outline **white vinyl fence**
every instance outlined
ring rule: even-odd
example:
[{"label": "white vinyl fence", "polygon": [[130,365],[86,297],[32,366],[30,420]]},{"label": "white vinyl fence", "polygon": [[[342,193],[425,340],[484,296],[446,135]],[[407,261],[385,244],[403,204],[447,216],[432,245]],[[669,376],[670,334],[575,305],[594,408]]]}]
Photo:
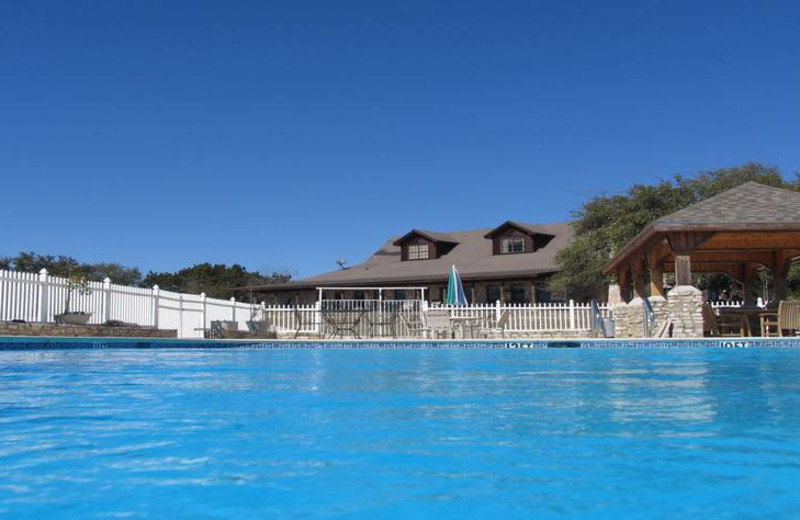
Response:
[{"label": "white vinyl fence", "polygon": [[[83,295],[72,293],[71,310],[91,313],[90,324],[100,324],[113,320],[161,329],[176,329],[180,338],[201,338],[213,320],[237,321],[240,330],[247,330],[246,322],[252,319],[268,321],[276,331],[284,335],[318,336],[327,334],[323,309],[364,309],[369,316],[357,329],[362,337],[378,334],[384,336],[393,331],[400,337],[408,337],[407,324],[419,320],[421,314],[428,309],[428,303],[418,300],[323,300],[312,305],[290,306],[266,306],[263,302],[255,305],[229,300],[213,299],[205,296],[164,291],[155,286],[151,289],[116,285],[107,279],[103,282],[89,282],[90,294]],[[454,317],[480,317],[490,326],[495,325],[505,311],[509,313],[506,331],[521,333],[564,331],[587,331],[592,329],[593,320],[590,304],[570,302],[564,303],[516,304],[479,304],[462,307],[446,307]],[[55,315],[64,311],[67,287],[67,279],[51,276],[44,269],[39,274],[0,270],[0,321],[53,322]],[[393,311],[400,315],[395,331],[386,330],[387,325],[374,323]],[[603,317],[610,317],[609,309],[601,303],[600,310]]]}]

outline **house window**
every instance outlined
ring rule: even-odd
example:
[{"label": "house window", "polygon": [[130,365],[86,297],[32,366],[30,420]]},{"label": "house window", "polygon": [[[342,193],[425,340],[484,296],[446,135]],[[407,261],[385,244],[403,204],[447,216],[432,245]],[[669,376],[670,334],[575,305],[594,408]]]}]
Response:
[{"label": "house window", "polygon": [[553,301],[552,295],[546,287],[542,286],[535,286],[535,294],[536,302],[539,303],[549,302]]},{"label": "house window", "polygon": [[362,300],[365,298],[365,294],[364,291],[354,291],[353,295],[353,299],[356,300]]},{"label": "house window", "polygon": [[394,296],[395,300],[405,300],[406,298],[406,291],[404,290],[395,290],[394,292]]},{"label": "house window", "polygon": [[502,239],[501,246],[501,254],[523,253],[525,249],[524,238],[520,237],[514,237],[510,238],[506,238]]},{"label": "house window", "polygon": [[486,299],[487,303],[494,303],[500,299],[501,295],[500,286],[496,284],[490,284],[492,285],[487,285],[486,290]]},{"label": "house window", "polygon": [[428,244],[422,244],[418,245],[408,245],[408,260],[424,260],[429,258],[429,248]]},{"label": "house window", "polygon": [[526,303],[525,294],[525,284],[512,284],[510,288],[510,303]]}]

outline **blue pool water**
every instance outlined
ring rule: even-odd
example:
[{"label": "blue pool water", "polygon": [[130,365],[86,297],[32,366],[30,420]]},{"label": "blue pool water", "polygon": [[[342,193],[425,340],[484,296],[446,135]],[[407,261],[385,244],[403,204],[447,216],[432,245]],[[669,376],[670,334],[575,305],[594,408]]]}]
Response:
[{"label": "blue pool water", "polygon": [[419,349],[68,350],[0,352],[0,516],[11,518],[386,518],[409,517],[452,518],[634,518],[798,517],[800,509],[800,348],[674,348],[670,349]]}]

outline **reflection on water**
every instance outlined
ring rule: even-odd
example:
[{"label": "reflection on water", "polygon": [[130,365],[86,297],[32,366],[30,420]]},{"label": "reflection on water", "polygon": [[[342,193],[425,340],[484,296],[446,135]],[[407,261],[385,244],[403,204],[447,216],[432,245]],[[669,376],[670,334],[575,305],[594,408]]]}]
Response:
[{"label": "reflection on water", "polygon": [[800,455],[796,435],[800,422],[800,352],[789,349],[495,350],[315,350],[158,351],[92,351],[0,352],[0,515],[48,518],[55,514],[84,518],[112,516],[188,518],[254,516],[513,516],[610,516],[669,512],[671,516],[698,515],[781,516],[800,507],[792,486],[800,475]]}]

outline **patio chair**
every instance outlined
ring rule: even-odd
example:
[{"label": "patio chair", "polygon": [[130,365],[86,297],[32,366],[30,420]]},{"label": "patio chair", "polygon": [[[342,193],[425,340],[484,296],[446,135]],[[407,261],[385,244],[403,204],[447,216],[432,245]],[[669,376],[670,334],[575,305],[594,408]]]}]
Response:
[{"label": "patio chair", "polygon": [[403,326],[409,333],[413,337],[418,337],[422,339],[428,336],[429,330],[425,324],[423,320],[414,320],[409,318],[404,314],[399,314],[400,321],[402,322]]},{"label": "patio chair", "polygon": [[444,337],[449,339],[453,338],[454,330],[450,318],[450,314],[448,309],[434,309],[425,313],[425,323],[430,332],[434,337],[438,338],[443,335]]},{"label": "patio chair", "polygon": [[501,314],[494,327],[490,327],[485,329],[487,336],[495,338],[499,337],[501,338],[505,338],[505,333],[510,317],[510,310],[504,310]]},{"label": "patio chair", "polygon": [[715,337],[741,337],[745,334],[741,315],[727,314],[721,313],[718,316],[711,305],[707,303],[702,306],[703,325],[704,335]]},{"label": "patio chair", "polygon": [[778,312],[766,312],[760,314],[761,330],[761,335],[765,337],[778,337],[800,335],[800,301],[796,300],[784,300],[779,303]]}]

